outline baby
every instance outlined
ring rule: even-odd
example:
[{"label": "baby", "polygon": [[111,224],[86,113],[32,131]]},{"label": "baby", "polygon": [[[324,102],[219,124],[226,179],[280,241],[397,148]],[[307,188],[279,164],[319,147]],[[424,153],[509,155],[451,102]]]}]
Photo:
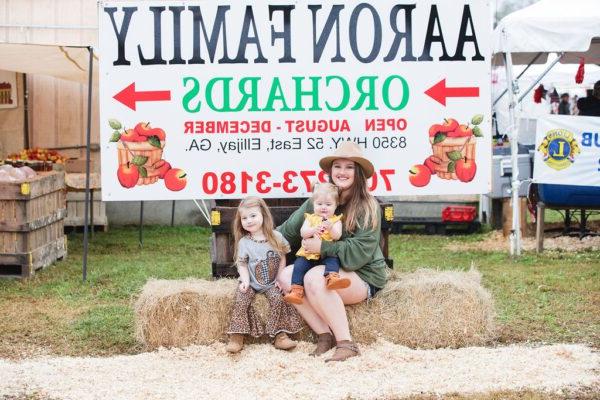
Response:
[{"label": "baby", "polygon": [[[301,236],[305,239],[317,236],[326,241],[334,241],[339,239],[342,233],[341,215],[334,215],[338,204],[339,192],[337,187],[330,183],[320,183],[315,185],[311,199],[313,204],[314,214],[305,213],[305,220],[301,228]],[[321,258],[320,254],[314,253],[307,253],[303,247],[296,254],[297,258],[294,264],[290,292],[283,297],[287,302],[295,304],[302,304],[304,295],[304,277],[308,270],[317,265],[325,265],[324,275],[326,279],[326,288],[333,290],[347,288],[351,283],[349,279],[339,277],[340,262],[338,257],[330,257]]]}]

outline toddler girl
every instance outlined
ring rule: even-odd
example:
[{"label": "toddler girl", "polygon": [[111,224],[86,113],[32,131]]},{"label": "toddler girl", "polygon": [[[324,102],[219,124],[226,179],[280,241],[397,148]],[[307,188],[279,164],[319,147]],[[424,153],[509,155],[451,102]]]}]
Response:
[{"label": "toddler girl", "polygon": [[[302,329],[301,319],[294,308],[283,301],[280,291],[274,284],[279,269],[285,267],[285,254],[289,252],[289,245],[286,239],[278,232],[274,230],[273,220],[265,201],[256,197],[249,197],[241,201],[237,210],[233,225],[235,244],[235,253],[234,257],[240,277],[238,286],[236,290],[230,325],[228,330],[229,340],[226,348],[229,353],[238,353],[243,347],[244,335],[261,336],[266,332],[270,337],[275,337],[274,346],[279,349],[290,350],[297,344],[289,338],[286,333],[296,333]],[[252,305],[256,292],[265,294],[269,303],[268,318],[265,329]]]},{"label": "toddler girl", "polygon": [[[342,231],[341,215],[334,215],[338,204],[339,192],[337,187],[330,183],[319,183],[314,186],[312,198],[314,214],[305,213],[305,219],[301,229],[301,235],[303,239],[318,235],[323,241],[335,241],[341,237]],[[302,248],[296,253],[297,257],[294,263],[290,292],[283,297],[287,302],[295,304],[302,304],[304,295],[304,276],[309,269],[317,265],[325,265],[324,275],[326,279],[326,288],[333,290],[347,288],[351,284],[350,280],[339,276],[340,263],[338,257],[326,257],[322,259],[320,254],[308,253]]]}]

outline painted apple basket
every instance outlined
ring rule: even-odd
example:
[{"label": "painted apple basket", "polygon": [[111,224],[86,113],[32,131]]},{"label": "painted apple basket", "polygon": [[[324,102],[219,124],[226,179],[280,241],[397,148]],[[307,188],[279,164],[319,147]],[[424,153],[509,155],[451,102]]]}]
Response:
[{"label": "painted apple basket", "polygon": [[[119,141],[117,146],[118,150],[118,159],[119,165],[124,165],[128,163],[132,163],[145,168],[146,172],[146,176],[144,178],[141,173],[136,185],[148,185],[157,182],[159,178],[159,171],[154,166],[156,162],[162,159],[163,150],[165,146],[165,141],[160,141],[160,148],[154,146],[148,142],[127,142]],[[134,161],[134,157],[143,157],[147,158],[146,162],[140,165],[139,160]]]},{"label": "painted apple basket", "polygon": [[[435,143],[434,137],[430,137],[430,142],[432,146],[433,155],[439,158],[441,162],[435,165],[434,169],[439,178],[457,180],[458,178],[454,170],[455,161],[461,158],[463,159],[474,160],[476,153],[476,136],[469,136],[467,137],[447,137],[442,141]],[[460,153],[460,157],[458,157],[458,152]]]}]

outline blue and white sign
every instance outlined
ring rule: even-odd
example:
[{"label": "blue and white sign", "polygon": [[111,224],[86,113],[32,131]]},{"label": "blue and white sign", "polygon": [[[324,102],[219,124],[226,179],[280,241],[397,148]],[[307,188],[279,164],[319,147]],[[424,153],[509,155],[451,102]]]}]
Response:
[{"label": "blue and white sign", "polygon": [[537,183],[589,186],[600,186],[600,118],[596,117],[566,116],[560,115],[547,115],[538,119],[536,134],[536,146],[534,172],[533,180]]}]

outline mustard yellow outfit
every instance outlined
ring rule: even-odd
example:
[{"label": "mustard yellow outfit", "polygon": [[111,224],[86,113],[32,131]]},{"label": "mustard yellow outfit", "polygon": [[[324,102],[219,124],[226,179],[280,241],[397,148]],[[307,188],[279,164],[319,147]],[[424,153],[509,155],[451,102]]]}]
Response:
[{"label": "mustard yellow outfit", "polygon": [[[323,217],[319,215],[315,214],[305,213],[304,216],[305,220],[308,221],[310,227],[313,228],[320,226],[323,222]],[[300,256],[304,257],[309,260],[320,260],[320,254],[312,253],[306,253],[303,247],[300,248],[296,254],[296,256]],[[325,230],[320,236],[321,240],[330,242],[334,240],[333,239],[329,230]],[[327,219],[332,225],[342,219],[343,214],[335,215]]]}]

